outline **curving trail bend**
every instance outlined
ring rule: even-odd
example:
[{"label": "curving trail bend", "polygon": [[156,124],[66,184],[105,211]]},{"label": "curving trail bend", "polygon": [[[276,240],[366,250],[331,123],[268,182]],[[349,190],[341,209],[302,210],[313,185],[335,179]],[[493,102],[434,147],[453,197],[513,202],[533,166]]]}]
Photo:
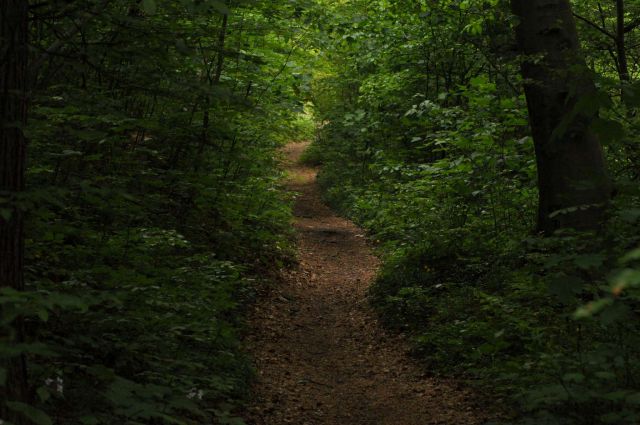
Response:
[{"label": "curving trail bend", "polygon": [[254,389],[254,400],[245,417],[249,425],[418,425],[472,425],[484,423],[489,417],[469,391],[452,382],[426,376],[406,354],[406,344],[401,338],[387,334],[381,327],[366,301],[366,291],[376,274],[378,261],[367,244],[362,231],[351,222],[334,214],[322,201],[315,180],[317,169],[300,165],[298,159],[309,143],[291,143],[285,148],[290,190],[297,193],[295,210],[299,266],[286,274],[281,284],[262,299],[253,310],[248,345],[258,371],[258,379]]}]

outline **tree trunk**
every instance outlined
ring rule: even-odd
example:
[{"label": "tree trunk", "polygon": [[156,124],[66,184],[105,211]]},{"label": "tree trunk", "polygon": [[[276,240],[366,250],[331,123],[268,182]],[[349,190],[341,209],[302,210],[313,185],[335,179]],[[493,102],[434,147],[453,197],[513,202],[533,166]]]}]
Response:
[{"label": "tree trunk", "polygon": [[[623,85],[629,82],[630,78],[625,42],[625,37],[626,33],[624,15],[624,0],[616,0],[616,51],[618,62],[618,71],[620,80]],[[624,91],[624,86],[622,90]]]},{"label": "tree trunk", "polygon": [[[16,207],[16,195],[24,189],[24,181],[26,153],[26,142],[23,130],[26,123],[27,113],[27,92],[28,28],[28,0],[1,0],[0,5],[0,196],[8,200],[0,202],[0,281],[0,287],[10,287],[19,291],[24,289],[23,269],[24,247],[22,211]],[[28,400],[26,364],[24,357],[20,356],[6,361],[2,366],[7,369],[7,380],[3,395],[5,399],[24,403]],[[24,335],[22,321],[18,319],[14,324],[12,333],[8,339],[9,344],[22,341]],[[3,418],[7,418],[15,424],[27,423],[22,417],[14,417],[1,406],[0,411]]]},{"label": "tree trunk", "polygon": [[537,160],[539,194],[538,229],[547,234],[561,228],[594,228],[599,224],[604,210],[612,194],[612,187],[607,171],[602,149],[597,137],[588,126],[598,113],[576,107],[577,101],[596,95],[595,87],[584,60],[581,55],[575,23],[568,0],[511,0],[512,10],[519,19],[516,34],[520,50],[526,56],[522,66],[527,101]]}]

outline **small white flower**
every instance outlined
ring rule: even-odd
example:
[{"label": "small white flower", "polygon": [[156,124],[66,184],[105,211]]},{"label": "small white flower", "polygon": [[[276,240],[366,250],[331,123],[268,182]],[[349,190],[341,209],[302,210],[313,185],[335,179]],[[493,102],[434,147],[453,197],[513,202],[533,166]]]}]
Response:
[{"label": "small white flower", "polygon": [[[55,378],[47,378],[44,382],[46,386],[51,388],[55,390],[58,394],[62,395],[64,391],[64,383],[63,378],[59,376],[54,379]],[[2,425],[2,423],[0,423],[0,425]]]},{"label": "small white flower", "polygon": [[63,394],[64,388],[64,382],[62,378],[61,377],[57,377],[56,382],[56,391],[61,395]]},{"label": "small white flower", "polygon": [[186,396],[186,397],[190,399],[194,399],[202,400],[203,396],[204,396],[204,392],[203,390],[199,390],[196,388],[191,388]]}]

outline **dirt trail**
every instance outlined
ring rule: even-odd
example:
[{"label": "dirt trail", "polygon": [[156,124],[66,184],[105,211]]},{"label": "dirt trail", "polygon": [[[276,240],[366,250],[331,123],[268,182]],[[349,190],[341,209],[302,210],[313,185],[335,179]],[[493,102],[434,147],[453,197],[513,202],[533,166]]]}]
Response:
[{"label": "dirt trail", "polygon": [[402,340],[384,332],[367,304],[366,291],[377,271],[378,261],[367,245],[362,230],[349,221],[337,216],[321,202],[319,190],[315,182],[316,170],[299,164],[298,159],[308,143],[294,143],[286,147],[290,177],[289,188],[298,193],[295,210],[300,266],[288,274],[281,285],[256,306],[252,319],[253,330],[249,338],[249,346],[254,356],[258,373],[254,403],[249,410],[247,421],[250,425],[415,425],[439,424],[464,425],[482,424],[486,418],[480,407],[474,404],[470,393],[452,383],[425,376],[406,354],[406,345]]}]

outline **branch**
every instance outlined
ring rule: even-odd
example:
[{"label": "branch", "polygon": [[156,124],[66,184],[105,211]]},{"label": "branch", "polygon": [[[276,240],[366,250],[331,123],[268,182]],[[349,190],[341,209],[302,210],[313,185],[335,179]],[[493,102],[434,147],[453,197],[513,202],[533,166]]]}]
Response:
[{"label": "branch", "polygon": [[95,9],[85,15],[76,23],[75,27],[67,31],[63,36],[48,47],[43,54],[33,61],[30,65],[32,76],[35,80],[38,71],[47,59],[62,49],[69,41],[72,37],[82,30],[92,17],[100,14],[111,0],[103,0]]},{"label": "branch", "polygon": [[627,33],[632,31],[638,27],[640,26],[640,18],[639,18],[635,20],[631,22],[631,23],[624,27],[624,32]]},{"label": "branch", "polygon": [[495,70],[504,80],[506,84],[510,87],[514,94],[518,95],[522,91],[516,87],[514,83],[510,79],[508,73],[503,71],[498,64],[494,62],[495,58],[491,58],[485,51],[485,47],[481,45],[470,39],[471,44],[475,47],[478,52],[484,57],[489,66]]},{"label": "branch", "polygon": [[606,28],[606,18],[603,10],[602,5],[600,1],[597,2],[597,3],[602,26],[602,28]]},{"label": "branch", "polygon": [[616,36],[612,34],[604,28],[601,27],[586,18],[579,15],[577,13],[573,13],[574,17],[584,22],[590,26],[595,29],[614,40],[616,40]]}]

